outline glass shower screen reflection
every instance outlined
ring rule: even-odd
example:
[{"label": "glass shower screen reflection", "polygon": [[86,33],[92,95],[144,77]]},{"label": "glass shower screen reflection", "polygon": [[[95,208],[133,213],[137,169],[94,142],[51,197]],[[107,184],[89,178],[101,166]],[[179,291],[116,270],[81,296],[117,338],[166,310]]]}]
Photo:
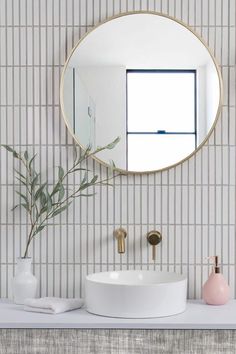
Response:
[{"label": "glass shower screen reflection", "polygon": [[[197,136],[196,117],[196,70],[127,70],[127,169],[135,171],[140,169],[141,164],[144,170],[157,170],[173,164],[190,154],[196,147]],[[150,159],[150,151],[156,151],[155,158]]]}]

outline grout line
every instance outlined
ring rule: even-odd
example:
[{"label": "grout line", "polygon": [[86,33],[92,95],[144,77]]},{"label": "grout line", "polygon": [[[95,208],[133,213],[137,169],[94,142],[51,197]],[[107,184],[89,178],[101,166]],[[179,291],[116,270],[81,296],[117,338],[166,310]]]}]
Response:
[{"label": "grout line", "polygon": [[[22,111],[23,110],[19,109],[19,146],[21,146],[22,142],[21,134],[22,118]],[[19,28],[19,44],[18,42],[19,50],[19,64],[21,64],[21,52],[22,54],[21,47],[21,38],[20,25]],[[19,100],[20,104],[22,100],[21,89],[21,80],[22,74],[20,70],[19,72]],[[20,235],[20,240],[19,255],[23,254],[22,253],[22,224],[20,224],[20,229],[19,227]],[[21,23],[21,15],[20,4],[20,0],[19,1],[19,26]],[[22,211],[20,207],[19,214],[20,220],[22,220]],[[19,191],[21,192],[21,184],[19,187]],[[19,169],[21,173],[21,166]]]},{"label": "grout line", "polygon": [[[99,208],[98,212],[99,216],[99,225],[100,223],[99,232],[99,256],[100,263],[101,265],[102,263],[102,255],[103,257],[102,248],[102,223],[101,225],[102,217],[102,207],[103,197],[101,192],[102,188],[101,184],[99,187]],[[95,226],[96,214],[95,216],[96,210],[96,200],[94,200],[93,207],[93,260],[95,264],[96,260],[95,254],[97,250],[96,251],[95,237],[96,233],[95,230]],[[102,165],[100,164],[97,166],[95,166],[95,160],[93,160],[93,175],[96,170],[96,167],[98,168],[99,172],[99,176],[101,176],[102,172]],[[100,265],[100,267],[99,271],[102,272],[102,266]],[[93,192],[95,192],[95,187],[93,187]],[[95,273],[95,269],[94,267],[94,271]]]},{"label": "grout line", "polygon": [[[67,238],[66,247],[66,260],[67,264],[66,267],[66,297],[69,297],[69,267],[68,263],[69,253],[69,245],[68,240]],[[69,157],[68,159],[69,151],[70,151],[68,145],[68,137],[67,130],[64,126],[62,129],[61,119],[60,119],[60,144],[62,141],[62,130],[63,128],[65,132],[66,131],[66,135],[65,140],[67,146],[66,149],[66,157],[67,155],[66,162],[66,168],[68,171],[68,163]],[[66,6],[66,19],[65,38],[66,38],[65,45],[65,56],[67,59],[68,55],[68,29],[67,25],[68,17],[68,7]],[[66,231],[67,235],[69,235],[68,220],[69,222],[69,212],[67,208],[66,213],[66,222],[67,220]],[[66,181],[66,187],[68,191],[68,177]],[[60,47],[62,46],[61,41],[61,35],[60,38]],[[61,32],[62,27],[60,25],[60,34]],[[60,117],[61,118],[61,112],[59,112]],[[60,71],[60,75],[61,77],[61,73]]]},{"label": "grout line", "polygon": [[[122,205],[123,207],[122,198],[122,178],[120,175],[119,192],[119,202],[120,206],[119,204],[120,221],[120,226],[123,227],[122,216]],[[120,270],[122,270],[122,256],[121,254],[120,261]],[[127,243],[126,239],[125,242]]]},{"label": "grout line", "polygon": [[[77,281],[76,276],[76,270],[75,266],[76,256],[76,251],[75,232],[75,224],[74,222],[72,227],[73,237],[73,263],[72,267],[73,271],[73,280],[72,284],[73,288],[73,297],[77,297],[76,288],[76,286],[75,285]],[[72,3],[72,29],[73,27],[72,36],[72,47],[74,47],[75,43],[75,35],[74,37],[75,30],[74,26],[75,18],[75,0],[73,0]],[[75,208],[75,204],[74,202],[72,207],[73,209],[73,220],[76,220]],[[75,175],[73,175],[73,193],[75,190]],[[73,143],[73,152],[76,145],[74,141]],[[75,157],[74,155],[73,158]]]},{"label": "grout line", "polygon": [[[106,259],[107,257],[106,269],[108,272],[109,268],[109,215],[110,217],[109,210],[109,188],[107,184],[106,189],[106,217],[107,223],[105,224],[106,226],[106,235],[107,233],[106,242]],[[108,169],[106,169],[106,179],[108,179]],[[113,246],[114,244],[114,239],[113,241]]]},{"label": "grout line", "polygon": [[[15,246],[15,237],[16,233],[15,222],[15,215],[13,212],[13,236],[12,253],[13,261],[15,258],[15,256],[14,252],[16,247]],[[12,67],[12,103],[14,103],[15,99],[15,86],[14,71]],[[12,30],[12,57],[13,63],[14,65],[15,55],[15,48],[14,37],[14,33]],[[15,205],[16,204],[15,199],[15,179],[13,179],[13,205]],[[13,118],[12,127],[12,134],[14,138],[15,126],[15,122]],[[12,18],[14,22],[13,0],[11,3],[12,11]],[[13,159],[13,167],[15,170],[15,159]],[[15,274],[15,267],[13,264],[13,274]],[[13,117],[15,112],[14,110],[14,107],[12,107]],[[14,139],[13,141],[13,150],[14,148]]]},{"label": "grout line", "polygon": [[[227,183],[207,183],[199,184],[201,183],[196,183],[196,186],[213,186],[211,187],[218,186],[236,186],[236,183],[232,183],[228,185]],[[194,183],[184,184],[186,183],[180,184],[181,183],[178,183],[174,184],[170,184],[170,186],[195,186],[195,184]],[[13,186],[13,185],[17,186],[21,185],[17,182],[13,183],[2,183],[1,185],[2,187]],[[155,186],[155,184],[150,183],[149,185],[147,184],[143,184],[143,186]],[[121,183],[123,187],[131,186],[133,185]],[[73,183],[69,183],[68,185],[69,187],[73,187],[74,185]],[[49,181],[49,186],[52,186],[53,184],[54,183]],[[136,186],[140,186],[142,184],[138,183],[137,182]],[[161,185],[166,186],[167,186],[166,182]],[[232,147],[231,145],[230,147]]]},{"label": "grout line", "polygon": [[[79,202],[79,218],[80,222],[79,227],[80,234],[79,235],[79,261],[80,259],[79,268],[79,275],[80,273],[79,282],[79,296],[82,297],[82,276],[83,272],[82,265],[82,228],[82,221],[81,223],[82,217],[82,200],[80,197]],[[79,17],[81,20],[81,0],[79,0]],[[82,178],[82,171],[80,171],[80,182]],[[81,27],[79,35],[81,36]],[[80,148],[80,152],[81,154],[81,150]]]},{"label": "grout line", "polygon": [[132,200],[133,208],[133,218],[134,222],[133,231],[133,252],[134,268],[135,270],[136,254],[136,246],[135,248],[136,242],[136,222],[135,224],[136,216],[136,207],[135,202],[136,190],[135,185],[136,187],[135,180],[135,176],[136,175],[132,176],[133,184],[132,183],[133,196]]},{"label": "grout line", "polygon": [[[8,297],[9,296],[8,291],[9,282],[8,281],[9,276],[8,259],[8,238],[5,234],[6,238],[6,282],[6,297]],[[6,49],[5,47],[5,56],[6,64],[8,61],[8,54],[7,31],[7,27],[5,30]],[[8,103],[8,72],[6,67],[6,80],[5,85],[6,99],[6,103]],[[7,202],[6,204],[8,211],[9,209],[9,202],[8,187],[6,190],[6,198]],[[5,0],[5,17],[7,21],[7,3],[10,3]],[[6,134],[8,138],[8,120],[6,120]],[[6,171],[8,171],[8,159],[6,159]],[[6,215],[6,220],[8,224],[8,212]]]},{"label": "grout line", "polygon": [[[167,197],[166,195],[167,201],[167,232],[167,255],[166,253],[167,259],[167,264],[169,264],[169,259],[170,247],[169,249],[170,244],[169,239],[170,235],[169,228],[169,222],[170,216],[169,218],[170,208],[170,196],[169,189],[170,191],[169,184],[169,170],[167,170]],[[169,271],[169,265],[167,265],[167,271]]]},{"label": "grout line", "polygon": [[[228,29],[227,33],[228,39],[228,44],[227,48],[228,52],[227,62],[228,68],[228,98],[227,103],[228,107],[227,111],[228,115],[228,122],[227,141],[229,145],[230,137],[230,122],[231,124],[230,115],[230,99],[231,95],[230,76],[230,45],[231,33],[229,23],[230,25],[230,0],[228,0]],[[230,230],[229,226],[228,227],[227,239],[228,241],[227,253],[228,263],[228,282],[230,285],[231,281],[231,274],[229,265],[230,255]],[[230,209],[229,178],[230,174],[229,165],[229,161],[227,161],[228,163],[227,180],[228,184],[227,191],[228,211],[228,226],[230,221],[230,215],[229,211]],[[223,208],[220,210],[222,211],[221,220],[222,225],[221,228],[221,238],[222,250],[223,248]],[[223,203],[223,145],[221,149],[222,165],[222,182],[222,205]],[[229,156],[229,147],[227,150],[227,156]]]},{"label": "grout line", "polygon": [[[2,297],[2,292],[3,286],[2,281],[2,273],[0,270],[0,297]],[[1,170],[3,166],[1,160],[0,161],[0,186],[1,186],[2,182],[2,175]],[[0,83],[0,106],[1,108],[2,98],[2,87]],[[0,226],[2,223],[2,209],[0,206]],[[2,45],[2,41],[0,41],[0,54],[3,50]],[[0,187],[0,202],[2,199],[2,188]],[[2,249],[2,240],[0,236],[0,250]],[[0,264],[2,263],[2,255],[0,251]],[[0,142],[1,140],[1,126],[0,128]],[[0,57],[0,66],[1,64],[1,55]]]},{"label": "grout line", "polygon": [[142,186],[143,188],[142,182],[142,178],[143,176],[141,174],[140,179],[140,183],[139,192],[140,196],[139,211],[140,225],[139,242],[139,248],[140,246],[139,253],[140,257],[141,269],[142,269],[143,256],[142,252],[143,252],[142,242],[143,228],[142,219],[143,203],[143,199]]},{"label": "grout line", "polygon": [[[163,232],[163,214],[162,210],[163,196],[163,172],[161,172],[160,175],[160,225],[161,235]],[[161,249],[160,247],[161,252],[160,257],[160,270],[162,270],[163,264],[163,246],[161,243]]]},{"label": "grout line", "polygon": [[[94,265],[96,266],[100,266],[100,262],[95,262],[97,263],[91,262],[75,262],[76,266],[77,265],[87,266],[88,265],[93,267]],[[190,267],[201,266],[201,263],[196,263],[196,265],[194,261],[191,263],[176,263],[176,266],[180,266],[182,265],[187,267],[188,266]],[[64,265],[72,265],[75,263],[71,262],[48,262],[48,266],[49,265],[59,265],[57,266]],[[142,266],[150,266],[151,263],[152,265],[152,262],[139,262],[133,263],[135,262],[129,262],[129,265],[134,265],[134,264],[141,267]],[[163,266],[167,267],[168,266],[174,266],[175,264],[174,262],[166,263],[168,262],[163,262]],[[16,263],[15,262],[11,262],[5,263],[7,262],[2,262],[1,265],[4,266],[8,265],[12,266]],[[113,266],[113,261],[112,263],[108,262],[101,262],[102,266],[106,266],[108,264],[109,266]],[[45,262],[35,262],[35,265],[46,265],[47,263]],[[226,263],[221,263],[221,266],[228,266],[228,262]],[[208,267],[208,263],[203,263],[203,267]],[[119,267],[120,266],[120,262],[115,263],[115,265]],[[229,263],[230,266],[235,266],[235,263]]]},{"label": "grout line", "polygon": [[[63,291],[62,288],[62,278],[63,274],[61,262],[62,262],[62,238],[62,229],[60,226],[59,232],[59,257],[60,261],[59,270],[59,294],[61,298],[62,296]],[[58,39],[59,54],[58,52],[59,60],[59,64],[61,61],[61,50],[62,52],[61,37],[61,0],[59,0],[58,4],[59,10],[59,15],[58,13],[59,18]],[[60,122],[57,123],[58,130],[59,144],[61,143],[61,135]],[[59,156],[59,164],[61,165],[62,156],[61,155],[61,151],[60,149]],[[60,221],[60,225],[61,225],[61,219],[62,217],[60,213],[59,217]],[[57,119],[59,118],[58,116]]]},{"label": "grout line", "polygon": [[[96,24],[97,23],[90,23],[92,24],[84,25],[74,24],[60,25],[49,25],[35,24],[31,27],[36,28],[61,28],[61,29],[65,28],[78,29],[80,28],[88,30],[89,28],[93,28]],[[197,26],[195,27],[210,28],[226,28],[230,27],[231,28],[235,28],[235,25],[211,25],[201,25],[200,23],[195,25]],[[10,25],[0,25],[0,28],[19,28],[17,27],[26,28],[30,26],[28,25],[12,25],[8,24]],[[190,26],[194,27],[194,23],[190,23]],[[96,22],[99,23],[100,21]],[[136,11],[134,10],[133,10],[131,11]],[[132,10],[128,11],[129,12]]]},{"label": "grout line", "polygon": [[[127,180],[126,185],[126,190],[127,206],[127,210],[126,208],[127,216],[127,221],[126,225],[127,235],[129,235],[129,207],[128,207],[130,204],[129,189],[128,185],[129,187],[129,179],[127,175],[126,180]],[[129,262],[130,256],[129,258],[130,250],[130,243],[128,239],[127,242],[127,270],[129,270]]]},{"label": "grout line", "polygon": [[[235,247],[236,231],[236,227],[234,224],[234,264],[236,264],[236,256]],[[234,208],[236,204],[236,189],[235,187],[234,198]],[[236,284],[235,279],[234,280],[234,296],[236,296]],[[234,56],[236,59],[236,46],[235,44],[234,52]],[[234,18],[236,22],[236,7],[235,5],[235,9]],[[236,174],[236,165],[235,163],[234,170],[234,177]],[[234,93],[235,101],[236,99],[236,89],[234,85],[235,92]],[[234,266],[234,272],[233,277],[234,279],[235,277],[235,268]],[[235,140],[236,134],[236,130],[234,130],[235,135],[234,138],[234,142]],[[236,71],[235,73],[235,80],[236,78]],[[236,124],[235,127],[236,129]],[[229,157],[228,158],[229,160]],[[235,216],[235,213],[234,214]]]},{"label": "grout line", "polygon": [[[40,103],[39,112],[39,128],[41,132],[42,130],[42,121],[41,117],[42,113],[42,108],[41,104],[42,100],[42,74],[41,65],[39,65],[39,105]],[[41,28],[39,28],[39,49],[40,47],[39,54],[39,64],[41,64],[41,60],[42,42]],[[42,140],[42,136],[43,135],[39,134],[40,154],[40,169],[41,171],[43,167],[42,160],[42,150],[41,146]],[[39,270],[39,285],[40,283],[39,291],[41,297],[42,291],[42,268],[40,265]],[[40,263],[41,263],[42,259],[42,239],[40,236],[39,241],[39,245],[40,249],[39,252]],[[34,109],[33,116],[33,144],[34,146],[35,138],[34,134],[35,128],[35,111]],[[39,23],[41,23],[41,10],[40,3],[38,3],[38,15]],[[35,249],[34,251],[34,260],[35,258]],[[33,154],[35,152],[34,148],[33,150]],[[42,181],[40,177],[40,181],[42,184]],[[45,272],[44,275],[45,277]],[[47,274],[46,277],[47,279]]]},{"label": "grout line", "polygon": [[[190,190],[189,181],[189,160],[187,160],[185,164],[187,169],[187,207],[187,233],[188,231],[187,240],[187,269],[188,279],[190,279],[189,261],[190,246],[189,237],[189,231],[190,227],[189,227],[190,209],[190,193],[189,188]],[[188,298],[190,295],[190,280],[188,283]],[[193,284],[195,284],[195,279],[193,279]],[[181,18],[183,21],[183,14]],[[181,0],[181,4],[182,4],[182,0]],[[183,11],[183,6],[182,9]]]},{"label": "grout line", "polygon": [[[186,224],[188,223],[163,223],[162,225],[167,227],[168,225],[171,226],[179,226],[183,225],[188,226],[186,225],[193,226],[209,226],[207,225],[214,226],[221,226],[222,224],[220,223],[203,223],[205,224],[199,223],[195,223],[197,224],[192,223]],[[75,225],[80,226],[78,225],[86,226],[87,224],[87,223],[81,222],[83,223],[78,223],[70,222],[66,223],[60,222],[62,223],[55,223],[57,222],[54,223],[49,225],[49,227],[52,226],[58,226]],[[96,221],[95,226],[101,226],[99,225],[107,226],[105,225],[113,226],[114,224],[112,223],[108,223],[102,222],[101,224],[97,222]],[[24,226],[29,225],[28,223],[16,222],[15,225],[20,225]],[[144,223],[143,221],[142,225],[144,226],[155,225],[154,222],[150,223]],[[8,226],[13,224],[11,222],[7,223],[2,222],[1,225],[4,226]],[[225,223],[223,225],[225,226],[230,225],[228,226],[233,226],[236,224],[234,223],[229,223],[231,224]],[[137,225],[140,226],[140,224],[129,223],[130,227],[131,226]],[[91,223],[88,223],[88,225],[88,226],[92,226],[95,224]],[[116,225],[115,227],[120,227],[120,226],[119,222],[118,225],[116,222],[115,226]]]},{"label": "grout line", "polygon": [[[103,230],[102,229],[103,211],[103,200],[104,200],[102,192],[102,187],[100,184],[99,193],[99,220],[100,226],[99,231],[100,243],[99,248],[100,246],[99,254],[100,252],[100,269],[98,270],[102,271],[102,262],[103,256],[102,241],[102,234]],[[101,176],[103,172],[103,168],[101,164],[99,164],[99,175]],[[95,222],[96,218],[94,218],[94,228],[93,233],[94,231],[94,238],[96,234],[95,227]],[[96,209],[95,208],[95,202],[94,205],[94,213]],[[96,251],[95,244],[94,246],[94,247]],[[95,191],[95,186],[94,188],[94,193]],[[95,258],[94,261],[95,263]]]},{"label": "grout line", "polygon": [[[40,68],[58,68],[62,69],[64,66],[64,64],[51,64],[45,63],[47,64],[38,63],[40,64],[34,64],[36,65],[31,64],[25,65],[27,64],[11,64],[5,65],[7,64],[2,64],[1,63],[0,68],[13,68],[17,69],[22,68]],[[226,69],[230,68],[234,68],[236,66],[230,64],[228,65],[220,64],[221,69],[222,68],[226,68]],[[19,29],[21,28],[20,26]],[[3,106],[5,106],[4,104]],[[10,106],[12,106],[11,104]]]},{"label": "grout line", "polygon": [[[197,156],[195,153],[194,158],[194,185],[193,196],[194,200],[193,204],[194,214],[194,254],[194,262],[195,266],[194,271],[194,290],[193,294],[195,299],[197,295],[197,274],[196,265],[197,259],[196,261],[197,255],[197,249],[198,245],[197,242],[196,223],[196,217],[197,209],[196,202],[197,204],[196,197],[196,174],[197,170],[196,161]],[[196,27],[196,12],[195,10],[194,16],[194,30]],[[194,2],[195,9],[196,9],[196,0]]]},{"label": "grout line", "polygon": [[[55,69],[53,66],[52,71],[52,86],[51,90],[52,94],[52,103],[54,106],[55,102],[55,97],[54,93],[55,89]],[[55,244],[56,246],[55,237],[56,237],[55,232],[55,226],[53,226],[53,261],[55,262],[56,257],[55,252]],[[56,288],[55,265],[53,265],[53,296],[55,296],[56,292]],[[53,149],[52,160],[52,165],[55,166],[55,149],[54,145],[55,141],[55,135],[53,134],[53,144],[52,151]],[[52,121],[52,131],[55,132],[55,118],[54,116],[55,112],[55,108],[53,105],[53,111],[52,109],[53,114]],[[55,45],[53,40],[52,42],[52,61],[54,64],[55,60]],[[55,6],[54,8],[55,3],[53,2],[56,0],[52,0],[52,21],[54,26]],[[53,39],[55,36],[55,28],[53,25],[52,31]],[[53,180],[55,180],[55,172],[53,168]]]},{"label": "grout line", "polygon": [[[146,247],[146,258],[149,262],[149,248],[148,248],[146,236],[147,234],[150,230],[150,189],[149,180],[150,176],[148,174],[147,176],[147,224],[145,230],[145,234],[144,236],[142,231],[141,236],[141,237],[145,237],[144,240],[145,240],[144,247]],[[143,226],[145,226],[145,223],[143,223]],[[154,264],[154,270],[155,268],[155,262]],[[148,269],[149,271],[149,267],[148,265]]]},{"label": "grout line", "polygon": [[[86,204],[85,202],[86,208],[86,240],[86,257],[87,263],[89,260],[89,235],[88,218],[88,211],[89,213],[88,204],[88,198],[86,198]],[[86,25],[88,22],[88,2],[86,2]],[[89,272],[89,268],[87,264],[86,269],[86,274],[90,273]],[[88,171],[88,161],[86,161],[86,168]],[[94,171],[93,172],[94,174]]]},{"label": "grout line", "polygon": [[[45,257],[46,261],[46,282],[45,280],[46,287],[45,292],[48,296],[49,294],[49,266],[48,268],[49,262],[49,251],[48,253],[49,247],[49,238],[48,227],[46,230],[46,248],[45,253],[46,253]],[[46,65],[47,67],[48,59],[48,47],[49,43],[48,38],[48,30],[47,26],[46,27],[46,32],[45,30],[46,40],[45,44],[46,52],[45,50],[46,60]],[[46,84],[45,92],[46,108],[45,113],[47,118],[49,116],[48,97],[48,85]],[[47,25],[48,21],[48,7],[46,2],[46,7],[45,12],[46,10],[45,17],[46,25]],[[46,166],[50,165],[49,164],[48,150],[47,148],[46,155]],[[45,82],[47,82],[48,74],[48,68],[46,68],[46,73]],[[48,146],[48,135],[46,132],[46,146]],[[48,170],[47,168],[46,177],[47,182],[49,177],[48,174]],[[49,130],[48,123],[48,118],[47,120],[47,125],[46,123],[47,131]]]}]

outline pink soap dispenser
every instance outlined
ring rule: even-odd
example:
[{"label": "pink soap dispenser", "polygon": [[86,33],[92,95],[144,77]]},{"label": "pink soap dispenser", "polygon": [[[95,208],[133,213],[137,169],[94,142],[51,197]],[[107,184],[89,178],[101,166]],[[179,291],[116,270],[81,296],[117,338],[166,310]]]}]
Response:
[{"label": "pink soap dispenser", "polygon": [[220,272],[220,268],[218,264],[218,261],[219,257],[217,256],[212,256],[214,257],[209,257],[209,259],[213,259],[215,264],[214,265],[211,273],[208,279],[203,286],[203,298],[206,303],[210,305],[221,305],[225,304],[229,300],[230,290],[229,286],[223,276]]}]

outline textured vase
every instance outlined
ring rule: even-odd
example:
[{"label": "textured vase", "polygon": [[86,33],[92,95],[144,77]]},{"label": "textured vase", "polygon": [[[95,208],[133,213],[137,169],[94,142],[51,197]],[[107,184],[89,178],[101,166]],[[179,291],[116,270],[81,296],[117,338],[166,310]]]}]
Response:
[{"label": "textured vase", "polygon": [[36,298],[37,292],[37,281],[36,277],[32,274],[31,266],[32,260],[32,258],[28,257],[26,258],[18,258],[17,261],[17,265],[16,274],[14,278],[13,279],[13,299],[14,303],[19,304],[24,304],[24,300],[27,298]]}]

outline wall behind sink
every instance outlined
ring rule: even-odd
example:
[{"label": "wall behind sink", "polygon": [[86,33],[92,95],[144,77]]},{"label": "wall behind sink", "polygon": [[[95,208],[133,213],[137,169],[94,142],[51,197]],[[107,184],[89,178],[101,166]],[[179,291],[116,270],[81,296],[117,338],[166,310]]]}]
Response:
[{"label": "wall behind sink", "polygon": [[[53,180],[54,173],[51,167],[63,163],[66,167],[71,161],[73,141],[66,130],[59,108],[59,80],[63,65],[72,47],[86,31],[103,19],[121,12],[137,10],[154,10],[169,14],[188,23],[206,40],[221,66],[224,82],[224,104],[222,114],[210,139],[200,151],[188,161],[165,172],[147,175],[117,178],[115,187],[98,187],[95,198],[77,200],[67,214],[55,220],[54,226],[50,226],[35,243],[32,252],[35,273],[40,280],[40,295],[78,296],[83,293],[83,279],[87,273],[117,269],[153,269],[174,270],[187,273],[189,278],[189,297],[198,299],[201,295],[201,286],[210,269],[205,258],[209,255],[220,254],[223,265],[223,271],[231,286],[233,297],[235,292],[235,215],[236,183],[235,145],[236,141],[235,108],[235,0],[173,0],[107,1],[86,0],[19,0],[12,1],[0,0],[0,29],[1,33],[0,48],[0,144],[6,143],[23,150],[27,147],[39,155],[38,165],[44,174],[49,166],[48,180]],[[17,185],[13,177],[13,159],[1,148],[0,198],[0,297],[11,295],[11,278],[15,270],[15,259],[21,254],[25,243],[27,221],[23,210],[12,213],[10,209],[18,199],[14,192]],[[159,229],[163,235],[162,245],[158,248],[156,267],[151,260],[151,249],[147,246],[146,233],[152,229]],[[127,251],[123,256],[118,255],[112,233],[120,224],[128,230]],[[91,169],[106,176],[107,169],[90,160]],[[72,178],[69,183],[73,189],[76,181]]]}]

